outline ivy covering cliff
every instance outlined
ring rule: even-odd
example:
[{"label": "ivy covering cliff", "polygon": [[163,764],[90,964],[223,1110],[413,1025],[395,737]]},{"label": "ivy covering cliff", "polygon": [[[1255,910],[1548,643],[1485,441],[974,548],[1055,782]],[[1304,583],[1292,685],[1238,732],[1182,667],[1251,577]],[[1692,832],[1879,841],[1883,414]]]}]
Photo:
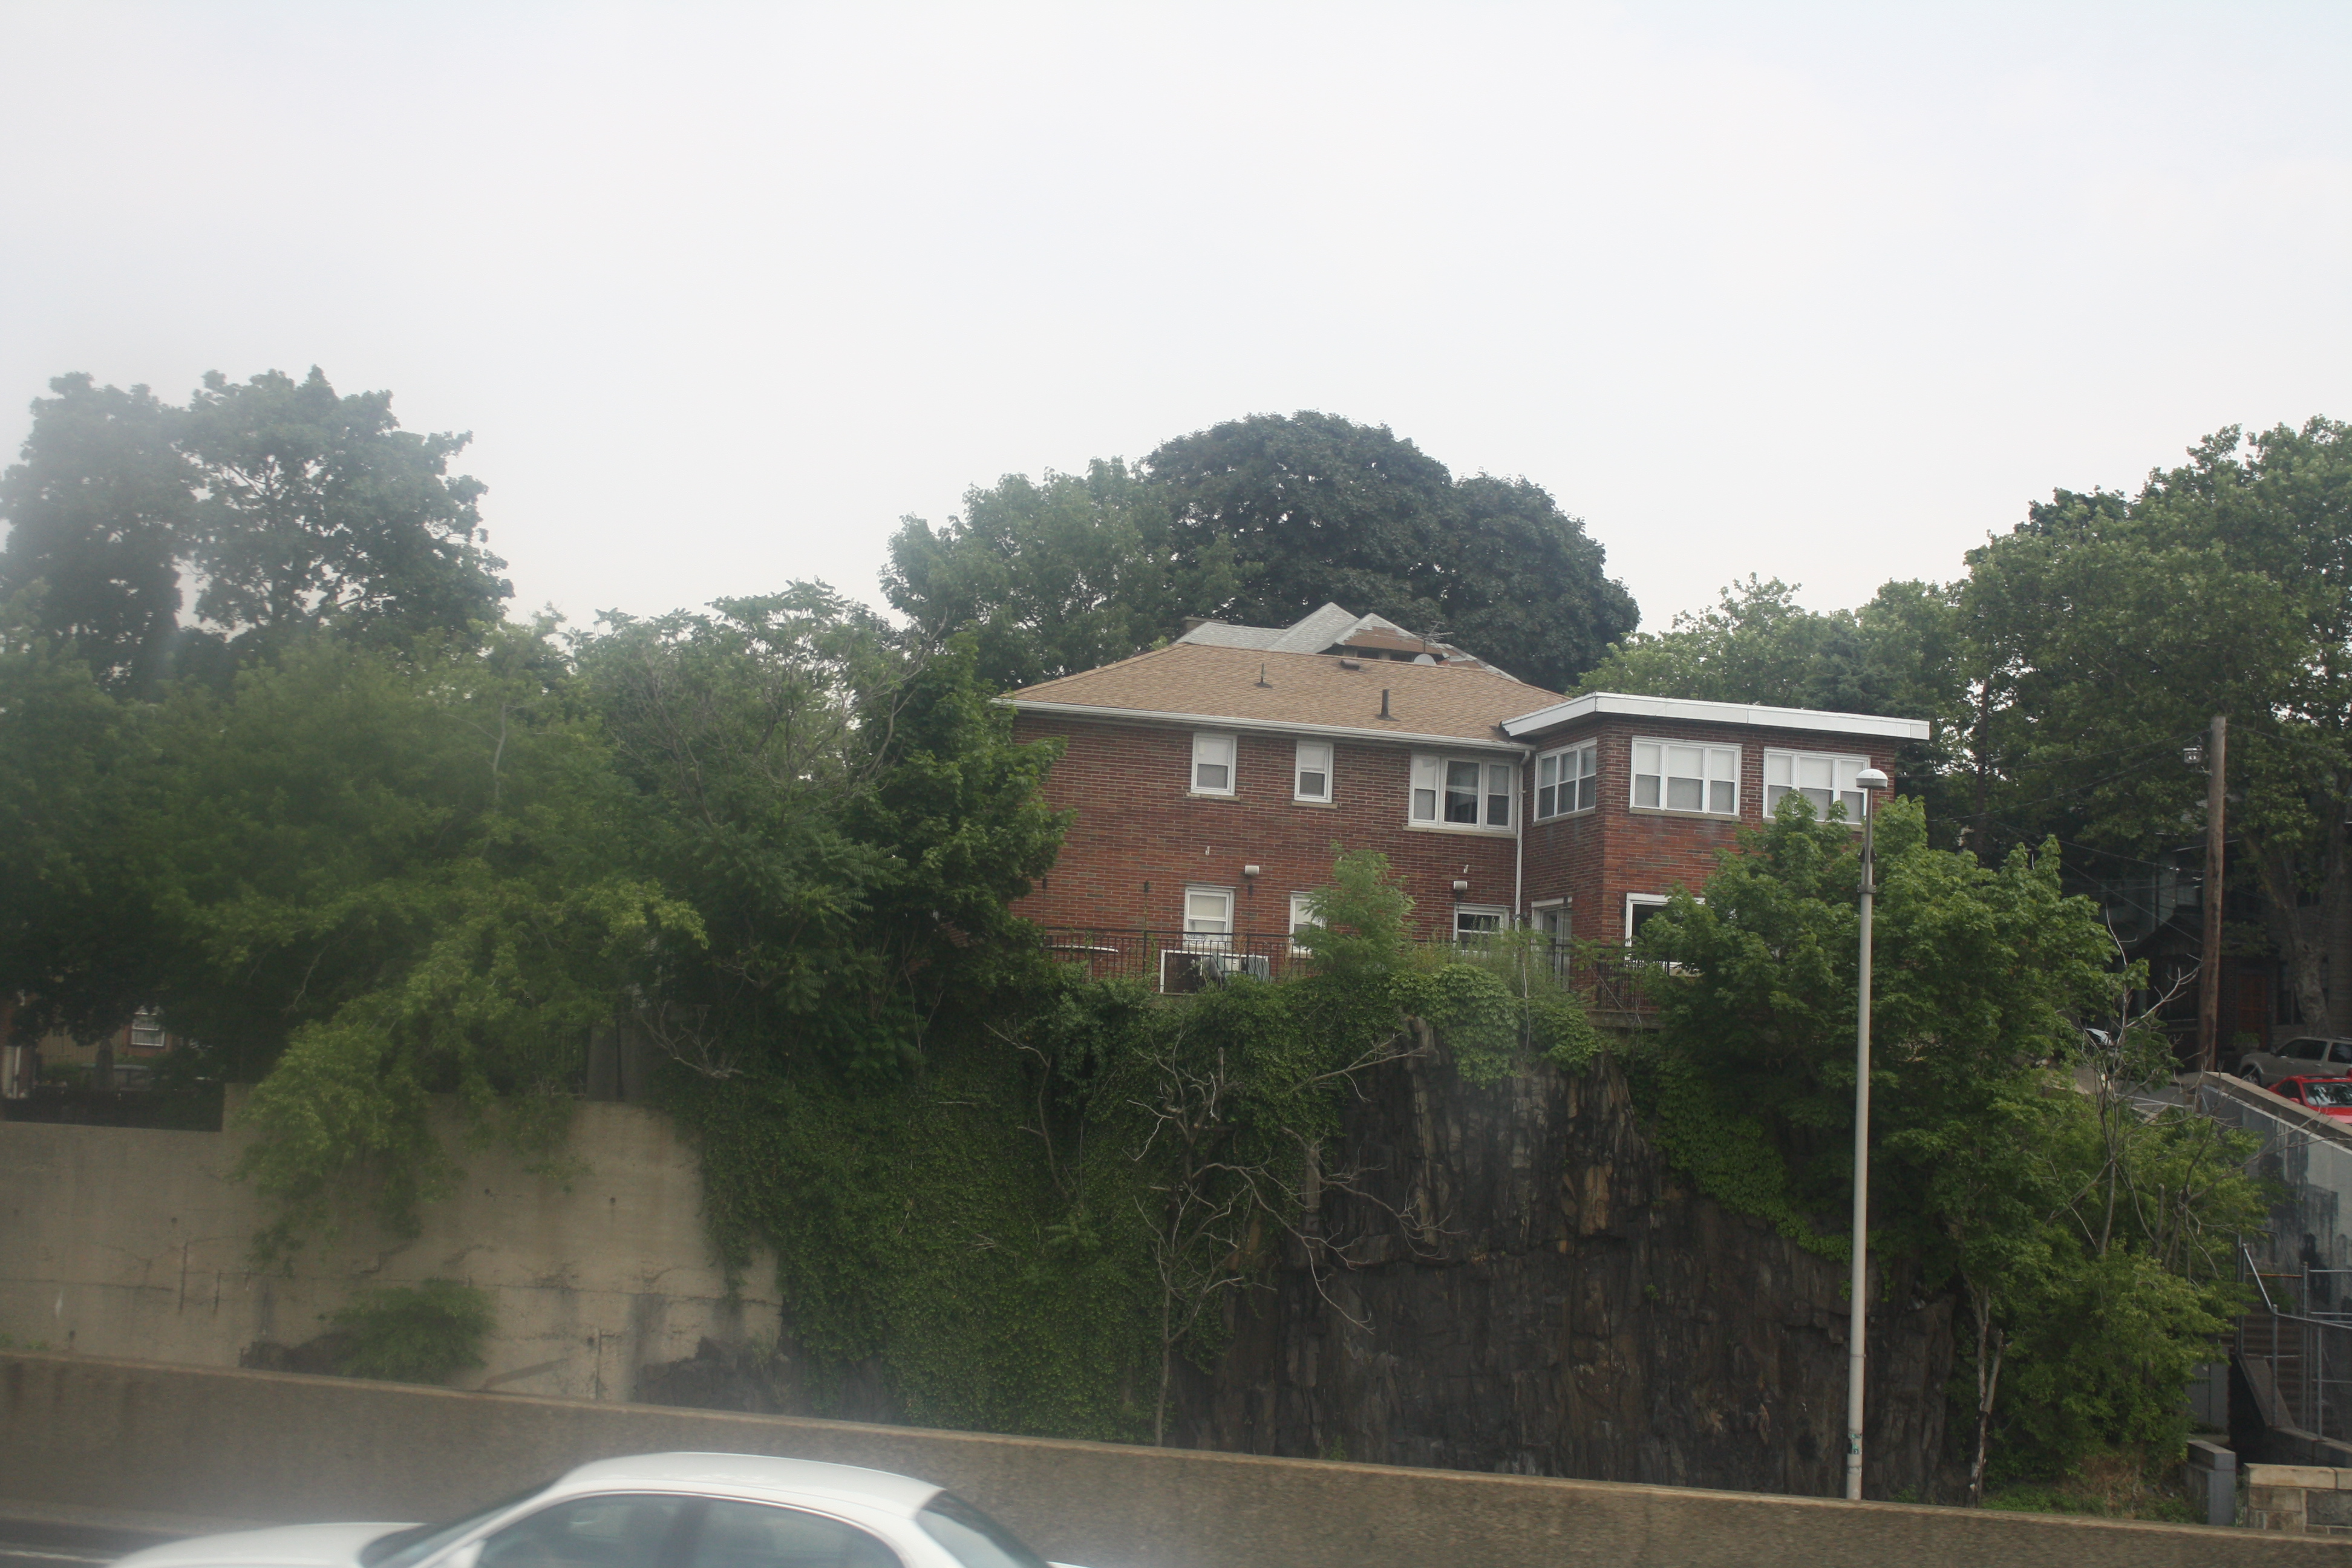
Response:
[{"label": "ivy covering cliff", "polygon": [[1318,1247],[1309,1219],[1322,1194],[1360,1184],[1335,1140],[1344,1106],[1378,1068],[1423,1049],[1413,1022],[1433,1024],[1465,1075],[1487,1082],[1538,1058],[1580,1064],[1598,1043],[1580,1007],[1524,950],[1505,945],[1472,963],[1421,953],[1403,939],[1408,903],[1377,853],[1342,854],[1300,940],[1315,955],[1308,977],[1277,984],[1240,978],[1189,999],[1159,998],[1135,984],[1052,973],[1003,1011],[936,1028],[922,1073],[882,1088],[837,1071],[755,1070],[725,1079],[680,1074],[671,1104],[701,1142],[712,1226],[735,1266],[772,1246],[806,1407],[828,1414],[868,1414],[878,1390],[891,1412],[927,1424],[1105,1438],[1160,1438],[1180,1363],[1212,1365],[1229,1334],[1234,1301],[1261,1289],[1286,1249],[1318,1271],[1339,1266]]}]

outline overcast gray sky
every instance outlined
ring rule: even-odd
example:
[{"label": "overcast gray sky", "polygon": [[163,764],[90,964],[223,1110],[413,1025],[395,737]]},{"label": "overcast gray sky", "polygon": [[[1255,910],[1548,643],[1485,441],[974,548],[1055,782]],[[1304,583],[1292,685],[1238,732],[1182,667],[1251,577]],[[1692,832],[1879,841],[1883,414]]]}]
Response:
[{"label": "overcast gray sky", "polygon": [[1245,412],[1318,408],[1391,426],[1456,470],[1528,476],[1589,523],[1654,628],[1751,570],[1802,583],[1816,607],[1859,602],[1889,576],[1956,576],[1961,552],[2054,486],[2129,485],[2212,428],[2352,411],[2352,5],[120,5],[0,2],[0,441],[12,452],[49,376],[72,369],[182,397],[205,370],[323,369],[344,391],[389,386],[409,427],[471,429],[495,547],[512,561],[520,605],[652,612],[816,575],[867,598],[898,516],[945,517],[969,484],[1116,455]]}]

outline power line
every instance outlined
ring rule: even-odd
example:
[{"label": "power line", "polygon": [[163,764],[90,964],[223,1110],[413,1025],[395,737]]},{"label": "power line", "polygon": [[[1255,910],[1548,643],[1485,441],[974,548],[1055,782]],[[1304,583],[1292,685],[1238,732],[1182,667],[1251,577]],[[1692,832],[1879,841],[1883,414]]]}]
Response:
[{"label": "power line", "polygon": [[[2008,803],[2004,809],[2026,809],[2064,799],[2135,774],[2155,766],[2164,759],[2153,757],[2113,773],[2091,780],[2035,800]],[[2128,750],[2142,750],[2157,746],[2164,746],[2177,751],[2200,738],[2197,733],[2152,742]]]},{"label": "power line", "polygon": [[1983,819],[1990,824],[2011,831],[2021,841],[2046,839],[2056,842],[2063,848],[2076,850],[2084,854],[2161,869],[2182,870],[2179,867],[2170,861],[2159,862],[2074,842],[2046,832],[2042,833],[1989,816]]}]

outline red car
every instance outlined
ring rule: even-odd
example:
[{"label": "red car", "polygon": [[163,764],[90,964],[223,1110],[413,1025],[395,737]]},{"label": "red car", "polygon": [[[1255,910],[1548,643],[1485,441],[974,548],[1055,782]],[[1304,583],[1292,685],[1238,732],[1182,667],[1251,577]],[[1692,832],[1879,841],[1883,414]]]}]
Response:
[{"label": "red car", "polygon": [[2352,1121],[2352,1078],[2319,1078],[2297,1076],[2283,1079],[2265,1086],[2273,1092],[2334,1119]]}]

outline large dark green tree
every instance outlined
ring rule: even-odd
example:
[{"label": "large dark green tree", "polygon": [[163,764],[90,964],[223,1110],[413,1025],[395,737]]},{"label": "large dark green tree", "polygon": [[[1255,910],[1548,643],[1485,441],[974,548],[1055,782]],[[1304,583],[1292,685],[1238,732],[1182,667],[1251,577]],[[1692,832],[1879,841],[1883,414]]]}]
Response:
[{"label": "large dark green tree", "polygon": [[34,425],[18,462],[0,475],[0,513],[10,524],[5,548],[0,551],[0,598],[30,595],[16,617],[20,626],[62,637],[111,689],[150,688],[163,672],[181,609],[180,568],[188,550],[197,475],[177,443],[184,412],[163,403],[145,386],[100,388],[89,374],[71,374],[52,381],[54,397],[34,400]]},{"label": "large dark green tree", "polygon": [[189,405],[183,444],[202,475],[192,553],[205,580],[194,607],[202,621],[233,637],[267,641],[322,623],[391,640],[495,623],[512,588],[498,573],[505,563],[485,551],[478,502],[486,487],[468,476],[448,477],[447,466],[471,436],[402,432],[386,391],[339,395],[315,366],[301,383],[273,370],[238,384],[211,372]]},{"label": "large dark green tree", "polygon": [[2268,934],[2285,960],[2306,1020],[2352,1030],[2352,988],[2327,982],[2352,970],[2352,426],[2316,419],[2246,437],[2233,426],[2200,442],[2184,464],[2153,474],[2136,497],[2061,491],[2016,529],[1972,552],[1960,606],[1981,648],[1988,817],[2015,832],[2058,831],[2095,850],[2140,858],[2201,841],[2204,777],[2179,760],[2217,712],[2230,717],[2231,828],[2239,872],[2261,892]]},{"label": "large dark green tree", "polygon": [[1639,622],[1631,595],[1605,573],[1604,551],[1535,483],[1483,475],[1462,479],[1391,431],[1316,412],[1235,420],[1162,444],[1135,468],[1097,462],[1086,476],[1049,476],[1042,485],[1016,476],[968,496],[964,513],[940,531],[910,518],[896,540],[885,586],[894,605],[935,633],[974,628],[986,678],[1013,685],[1091,667],[1155,646],[1193,615],[1257,625],[1286,625],[1329,601],[1449,639],[1529,681],[1556,689],[1572,680]]},{"label": "large dark green tree", "polygon": [[160,995],[162,957],[154,898],[157,871],[150,858],[157,779],[140,712],[107,689],[88,664],[58,638],[31,635],[0,617],[0,993],[17,1004],[16,1026],[33,1037],[54,1030],[92,1040],[125,1023],[139,1002]]},{"label": "large dark green tree", "polygon": [[[1956,1289],[1968,1303],[1981,1400],[1977,1471],[1996,1479],[2059,1474],[2091,1452],[2119,1447],[2176,1463],[2188,1422],[2180,1394],[2192,1365],[2210,1358],[2240,1304],[2231,1237],[2264,1224],[2261,1191],[2242,1167],[2252,1150],[2210,1119],[2180,1107],[2154,1112],[2126,1092],[2170,1077],[2162,1037],[2128,1031],[2120,1047],[2095,1047],[2081,1023],[2115,1017],[2133,980],[2090,900],[2063,896],[2056,855],[2020,847],[1993,866],[1929,847],[1916,802],[1895,801],[1879,820],[1878,920],[1874,933],[1871,1235],[1879,1258],[1918,1270],[1912,1290]],[[1628,1062],[1671,1157],[1716,1198],[1769,1221],[1814,1251],[1842,1255],[1851,1191],[1859,867],[1854,833],[1793,797],[1693,895],[1683,891],[1642,932],[1642,955],[1665,963],[1650,983],[1662,1026],[1658,1050]]]},{"label": "large dark green tree", "polygon": [[707,1074],[844,1068],[888,1071],[918,1058],[930,1020],[949,999],[985,994],[1000,963],[1027,952],[1005,907],[1052,863],[1064,825],[1036,793],[1056,748],[1013,742],[1008,713],[987,701],[967,649],[908,650],[869,614],[818,584],[796,584],[783,593],[642,621],[617,616],[579,646],[581,668],[635,796],[639,862],[702,913],[707,940],[660,943],[645,956],[642,1021],[679,1058]]},{"label": "large dark green tree", "polygon": [[1244,579],[1233,599],[1204,611],[1251,624],[1283,625],[1328,602],[1387,617],[1417,631],[1444,630],[1451,640],[1531,682],[1558,689],[1571,681],[1638,623],[1638,611],[1623,585],[1606,576],[1603,548],[1533,482],[1485,476],[1457,479],[1437,460],[1387,429],[1305,410],[1293,416],[1253,415],[1166,442],[1142,460],[1143,470],[1171,499],[1178,561],[1203,560],[1216,542],[1228,541]]},{"label": "large dark green tree", "polygon": [[[401,431],[386,391],[340,395],[315,366],[302,382],[274,370],[236,384],[215,371],[184,406],[163,403],[145,388],[99,387],[86,374],[57,378],[53,398],[37,400],[21,460],[0,478],[0,510],[11,527],[0,561],[0,597],[26,597],[17,621],[28,630],[65,639],[111,689],[149,690],[173,667],[225,669],[223,650],[238,661],[322,626],[368,641],[400,642],[424,635],[477,637],[499,621],[511,589],[484,545],[478,480],[446,471],[468,437]],[[193,605],[184,604],[184,580],[200,584]]]},{"label": "large dark green tree", "polygon": [[1083,475],[1047,472],[1041,480],[1009,475],[992,488],[967,492],[963,511],[940,529],[909,516],[893,540],[882,584],[890,601],[936,637],[963,629],[972,636],[979,671],[992,685],[1018,686],[1098,667],[1148,647],[1174,630],[1195,606],[1223,604],[1233,597],[1238,582],[1230,544],[1213,543],[1181,563],[1175,558],[1167,495],[1119,461],[1097,461]]}]

